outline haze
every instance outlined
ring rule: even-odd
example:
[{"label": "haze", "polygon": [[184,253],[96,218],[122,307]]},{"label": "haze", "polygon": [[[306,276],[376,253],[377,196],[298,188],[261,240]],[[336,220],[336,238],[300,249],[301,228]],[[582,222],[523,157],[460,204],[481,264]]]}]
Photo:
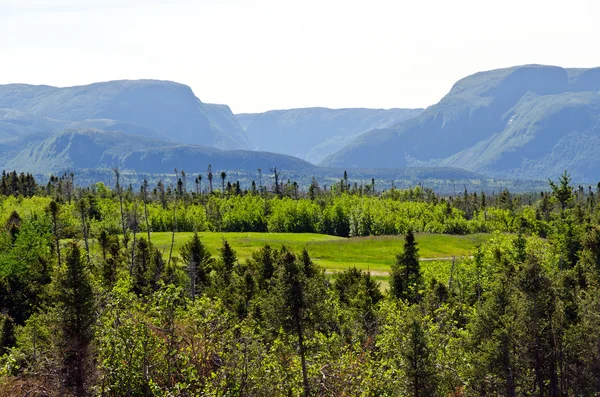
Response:
[{"label": "haze", "polygon": [[190,85],[202,102],[227,103],[237,113],[310,106],[391,108],[396,107],[425,107],[438,101],[459,78],[477,71],[528,63],[552,64],[567,67],[591,67],[600,65],[600,54],[596,49],[600,28],[597,22],[600,4],[592,0],[555,1],[523,0],[487,1],[475,0],[379,1],[314,1],[229,0],[223,1],[150,1],[0,0],[0,83],[23,83],[68,86],[108,80],[150,78],[171,80]]}]

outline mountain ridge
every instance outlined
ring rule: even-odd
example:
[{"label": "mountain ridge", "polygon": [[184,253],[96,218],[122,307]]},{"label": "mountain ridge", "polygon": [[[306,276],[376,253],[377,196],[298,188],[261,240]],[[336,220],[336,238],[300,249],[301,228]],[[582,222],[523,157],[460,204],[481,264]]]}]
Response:
[{"label": "mountain ridge", "polygon": [[281,154],[238,150],[224,150],[202,146],[160,141],[114,131],[109,132],[96,129],[81,129],[79,130],[67,130],[53,135],[39,142],[30,143],[15,156],[4,160],[3,169],[18,169],[26,172],[41,173],[49,173],[64,169],[113,168],[118,167],[125,170],[135,170],[140,172],[157,173],[171,172],[173,168],[187,169],[204,168],[211,163],[216,169],[245,170],[255,171],[262,167],[266,169],[270,166],[277,165],[300,170],[309,170],[317,167],[305,161]]},{"label": "mountain ridge", "polygon": [[[552,66],[527,65],[476,73],[459,80],[438,103],[427,108],[420,115],[384,130],[374,130],[360,136],[344,148],[320,162],[322,166],[363,167],[367,164],[384,167],[427,165],[425,166],[460,166],[468,170],[503,177],[547,178],[563,171],[557,169],[567,165],[575,176],[582,179],[600,179],[600,171],[593,171],[588,159],[578,155],[571,161],[551,164],[549,159],[562,158],[561,152],[568,146],[566,141],[558,142],[565,137],[589,142],[574,144],[583,147],[593,144],[600,131],[597,121],[600,117],[598,102],[600,86],[600,68],[586,69],[566,69]],[[377,150],[384,150],[397,153],[392,159],[377,155]],[[542,142],[543,150],[534,151],[528,145],[535,141],[539,146]],[[593,156],[593,163],[600,165],[600,156]],[[558,123],[562,116],[567,122]]]},{"label": "mountain ridge", "polygon": [[75,123],[87,120],[110,119],[141,128],[154,130],[164,136],[183,143],[200,144],[227,149],[248,149],[248,143],[244,133],[230,109],[224,105],[205,104],[196,97],[189,86],[169,81],[144,79],[146,80],[119,80],[69,87],[55,87],[44,85],[32,85],[20,84],[0,85],[0,108],[16,109],[39,117],[71,122]]},{"label": "mountain ridge", "polygon": [[242,114],[237,116],[244,126],[252,148],[283,153],[302,158],[313,163],[317,163],[328,155],[342,148],[345,144],[354,138],[374,128],[380,128],[389,126],[417,115],[423,109],[404,109],[396,108],[388,109],[346,108],[334,109],[322,107],[273,110],[255,114]]}]

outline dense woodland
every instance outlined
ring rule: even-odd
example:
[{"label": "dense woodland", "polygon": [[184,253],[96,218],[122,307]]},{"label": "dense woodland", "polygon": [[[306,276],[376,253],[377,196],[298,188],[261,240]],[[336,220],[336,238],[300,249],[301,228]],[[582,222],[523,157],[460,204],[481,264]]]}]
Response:
[{"label": "dense woodland", "polygon": [[[496,396],[592,396],[600,394],[600,219],[599,186],[572,186],[567,172],[558,181],[549,181],[548,191],[516,195],[506,190],[499,194],[467,191],[444,197],[424,188],[378,190],[375,180],[364,186],[349,183],[346,175],[336,184],[325,187],[314,183],[304,189],[294,182],[254,183],[247,190],[228,180],[226,173],[191,177],[175,171],[174,179],[138,189],[122,185],[116,169],[114,185],[77,186],[77,175],[52,176],[47,184],[38,184],[30,174],[3,173],[0,188],[0,395],[56,396]],[[294,252],[285,247],[262,247],[247,261],[239,261],[225,238],[219,252],[209,252],[196,233],[177,251],[162,252],[152,244],[152,232],[206,231],[313,232],[346,237],[397,234],[406,236],[389,273],[389,289],[383,289],[369,273],[350,267],[333,279],[311,260],[310,251]],[[424,278],[414,232],[465,234],[490,231],[494,236],[469,257],[451,265],[450,279]],[[99,246],[99,254],[90,252],[92,243]]]}]

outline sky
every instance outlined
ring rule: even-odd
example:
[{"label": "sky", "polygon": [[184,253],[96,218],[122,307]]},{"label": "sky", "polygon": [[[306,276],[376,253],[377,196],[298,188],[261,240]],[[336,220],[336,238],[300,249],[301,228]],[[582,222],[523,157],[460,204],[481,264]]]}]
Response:
[{"label": "sky", "polygon": [[109,80],[150,78],[174,81],[189,85],[203,102],[228,104],[235,113],[316,106],[332,107],[411,108],[431,106],[445,95],[458,79],[479,71],[530,63],[575,67],[600,67],[600,54],[598,50],[600,1],[596,0],[367,0],[145,0],[0,0],[0,84],[21,83],[69,86]]}]

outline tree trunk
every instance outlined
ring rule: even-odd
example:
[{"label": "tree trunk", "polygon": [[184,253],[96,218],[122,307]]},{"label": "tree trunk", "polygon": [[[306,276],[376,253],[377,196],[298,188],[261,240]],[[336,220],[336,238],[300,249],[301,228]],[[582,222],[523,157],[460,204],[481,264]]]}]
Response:
[{"label": "tree trunk", "polygon": [[174,222],[172,232],[172,236],[170,249],[168,261],[167,266],[169,266],[171,262],[175,236],[176,231],[177,227],[177,221],[176,210],[177,204],[177,200],[175,197],[174,203],[174,207],[173,211],[174,215]]},{"label": "tree trunk", "polygon": [[144,194],[144,213],[147,231],[147,235],[149,246],[151,243],[151,233],[150,229],[148,213],[147,206],[147,191],[145,187]]},{"label": "tree trunk", "polygon": [[58,233],[57,216],[56,214],[52,214],[54,231],[55,243],[57,252],[57,256],[59,267],[61,263],[60,245],[60,242]]},{"label": "tree trunk", "polygon": [[[91,263],[89,246],[88,239],[88,232],[85,214],[85,208],[83,203],[81,203],[80,209],[80,213],[82,225],[82,229],[84,240],[86,255],[87,261],[89,265]],[[81,197],[80,200],[82,199]]]},{"label": "tree trunk", "polygon": [[297,337],[298,335],[299,351],[301,358],[302,371],[303,375],[303,379],[304,397],[309,397],[310,393],[306,363],[304,343],[303,336],[303,332],[301,322],[298,315],[296,315],[295,318]]}]

